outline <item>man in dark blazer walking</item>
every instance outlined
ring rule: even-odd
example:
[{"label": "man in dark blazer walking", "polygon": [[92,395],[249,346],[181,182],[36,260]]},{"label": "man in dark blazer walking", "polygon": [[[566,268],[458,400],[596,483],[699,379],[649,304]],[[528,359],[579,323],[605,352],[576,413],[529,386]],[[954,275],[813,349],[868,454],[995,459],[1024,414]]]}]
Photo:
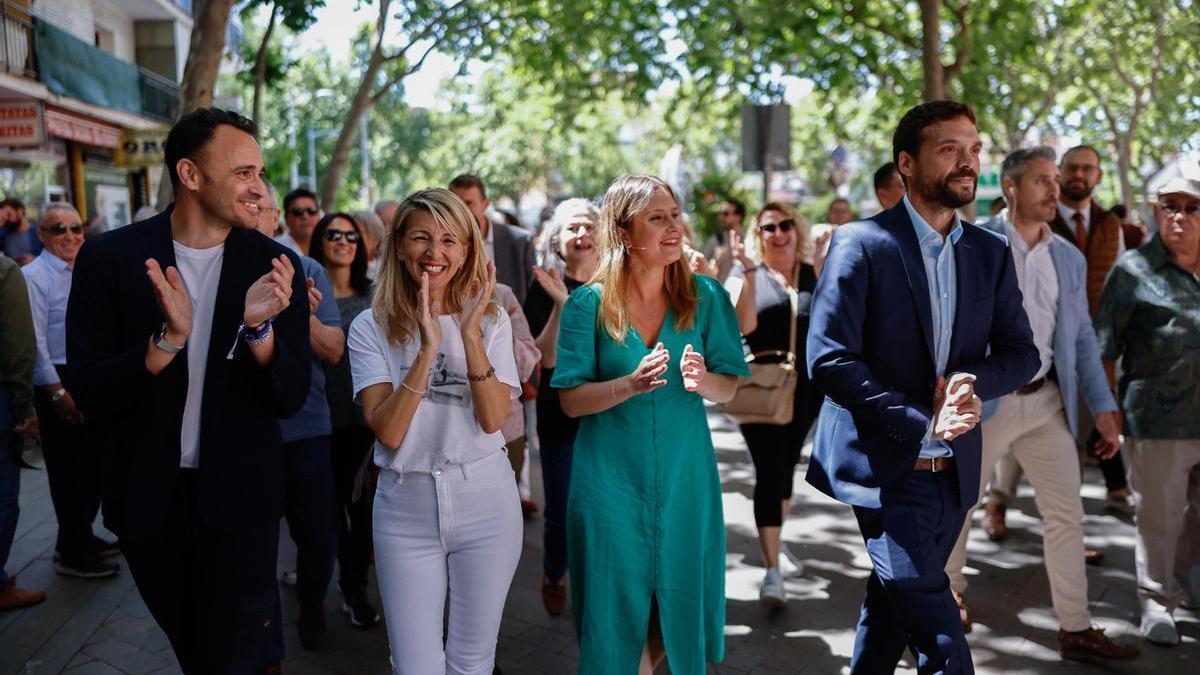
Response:
[{"label": "man in dark blazer walking", "polygon": [[117,533],[135,582],[150,611],[169,638],[183,670],[188,673],[262,673],[268,666],[272,616],[278,591],[275,578],[279,518],[283,513],[284,472],[278,418],[293,415],[302,405],[309,386],[310,358],[305,278],[294,273],[301,263],[291,251],[252,230],[266,191],[255,125],[244,117],[217,109],[202,109],[184,115],[171,130],[165,144],[166,167],[176,195],[176,203],[158,216],[90,239],[79,252],[67,314],[67,352],[78,406],[107,432],[103,508],[106,526]]},{"label": "man in dark blazer walking", "polygon": [[967,508],[977,500],[981,446],[978,424],[982,399],[996,398],[1017,389],[1035,375],[1039,360],[1016,280],[1012,256],[1004,238],[960,221],[955,210],[973,201],[979,172],[980,139],[970,107],[953,101],[933,101],[906,112],[894,133],[893,158],[908,190],[901,203],[867,220],[838,227],[814,295],[808,343],[808,365],[813,382],[826,394],[818,422],[807,480],[825,494],[853,506],[873,567],[858,623],[851,673],[859,674],[892,673],[906,646],[913,651],[920,673],[974,673],[970,653],[944,568]]},{"label": "man in dark blazer walking", "polygon": [[484,239],[487,257],[496,264],[497,282],[510,286],[521,305],[533,280],[533,268],[536,263],[532,233],[528,230],[503,223],[490,221],[486,214],[490,202],[483,181],[475,175],[463,174],[454,178],[449,185],[449,189],[462,199],[475,217]]}]

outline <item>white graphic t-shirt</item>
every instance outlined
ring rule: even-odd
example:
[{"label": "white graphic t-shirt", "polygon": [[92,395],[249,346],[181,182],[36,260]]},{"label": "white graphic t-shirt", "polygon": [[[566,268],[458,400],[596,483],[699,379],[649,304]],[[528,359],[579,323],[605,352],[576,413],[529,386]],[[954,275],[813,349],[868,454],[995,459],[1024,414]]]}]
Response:
[{"label": "white graphic t-shirt", "polygon": [[[396,471],[429,471],[437,467],[470,462],[501,450],[505,444],[502,432],[485,433],[476,420],[467,369],[465,351],[457,317],[444,315],[440,319],[442,337],[438,354],[430,371],[427,391],[417,409],[403,441],[398,448],[387,448],[376,440],[373,459],[379,467]],[[389,343],[384,328],[376,322],[370,308],[357,315],[351,325],[348,337],[354,396],[357,402],[359,392],[372,385],[386,382],[399,389],[419,351],[419,335],[402,345]],[[513,350],[510,320],[504,311],[488,312],[481,322],[486,353],[498,380],[510,386],[512,400],[521,394]]]}]

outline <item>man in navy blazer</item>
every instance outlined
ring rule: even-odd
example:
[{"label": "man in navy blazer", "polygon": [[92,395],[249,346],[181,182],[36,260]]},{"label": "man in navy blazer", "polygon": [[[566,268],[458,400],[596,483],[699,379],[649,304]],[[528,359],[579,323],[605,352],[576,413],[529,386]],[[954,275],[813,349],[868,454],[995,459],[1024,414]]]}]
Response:
[{"label": "man in navy blazer", "polygon": [[89,239],[78,254],[66,321],[68,366],[72,374],[71,390],[88,420],[104,428],[106,451],[102,506],[106,525],[117,533],[134,581],[152,615],[169,638],[184,673],[264,673],[268,667],[272,619],[278,591],[275,578],[279,521],[284,508],[284,467],[278,419],[299,411],[309,389],[310,359],[306,282],[295,254],[253,230],[264,195],[263,162],[252,121],[219,109],[202,109],[184,115],[168,134],[164,152],[177,201],[160,215]]},{"label": "man in navy blazer", "polygon": [[808,367],[813,381],[826,395],[817,424],[807,480],[821,491],[853,507],[873,565],[857,627],[851,674],[892,673],[906,646],[913,651],[920,673],[974,673],[970,654],[944,568],[968,507],[977,501],[981,450],[978,423],[982,401],[1011,393],[1032,377],[1040,364],[1005,239],[959,220],[956,209],[974,201],[981,144],[970,107],[953,101],[933,101],[910,109],[899,122],[893,138],[893,158],[909,192],[901,203],[865,221],[838,227],[814,295],[808,343]]}]

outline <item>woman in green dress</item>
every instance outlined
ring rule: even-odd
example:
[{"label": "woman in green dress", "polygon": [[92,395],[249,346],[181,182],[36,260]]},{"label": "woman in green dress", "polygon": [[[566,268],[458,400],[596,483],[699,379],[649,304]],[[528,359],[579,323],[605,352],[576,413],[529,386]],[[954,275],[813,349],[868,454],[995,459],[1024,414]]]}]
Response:
[{"label": "woman in green dress", "polygon": [[579,672],[608,675],[650,671],[666,656],[674,674],[703,674],[706,661],[719,662],[723,656],[725,545],[720,483],[703,401],[724,402],[734,396],[738,375],[747,375],[735,313],[725,290],[711,277],[692,275],[683,254],[684,228],[676,198],[667,183],[648,175],[618,178],[603,197],[598,236],[601,260],[593,281],[572,293],[561,314],[557,366],[552,381],[567,415],[582,418],[575,447],[567,514],[568,556],[572,601],[581,650]]}]

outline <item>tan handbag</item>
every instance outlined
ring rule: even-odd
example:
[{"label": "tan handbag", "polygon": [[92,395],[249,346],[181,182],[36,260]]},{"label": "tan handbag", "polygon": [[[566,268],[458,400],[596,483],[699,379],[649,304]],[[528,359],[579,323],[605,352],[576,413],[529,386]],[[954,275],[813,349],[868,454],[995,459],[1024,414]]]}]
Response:
[{"label": "tan handbag", "polygon": [[[742,424],[765,424],[786,425],[792,421],[794,407],[793,403],[798,379],[795,350],[797,335],[798,294],[795,288],[788,287],[791,310],[791,325],[788,351],[772,350],[753,353],[745,358],[751,373],[749,377],[739,378],[738,388],[732,400],[718,406],[719,410],[729,415]],[[782,361],[775,363],[760,363],[756,361],[769,357],[781,357]]]}]

